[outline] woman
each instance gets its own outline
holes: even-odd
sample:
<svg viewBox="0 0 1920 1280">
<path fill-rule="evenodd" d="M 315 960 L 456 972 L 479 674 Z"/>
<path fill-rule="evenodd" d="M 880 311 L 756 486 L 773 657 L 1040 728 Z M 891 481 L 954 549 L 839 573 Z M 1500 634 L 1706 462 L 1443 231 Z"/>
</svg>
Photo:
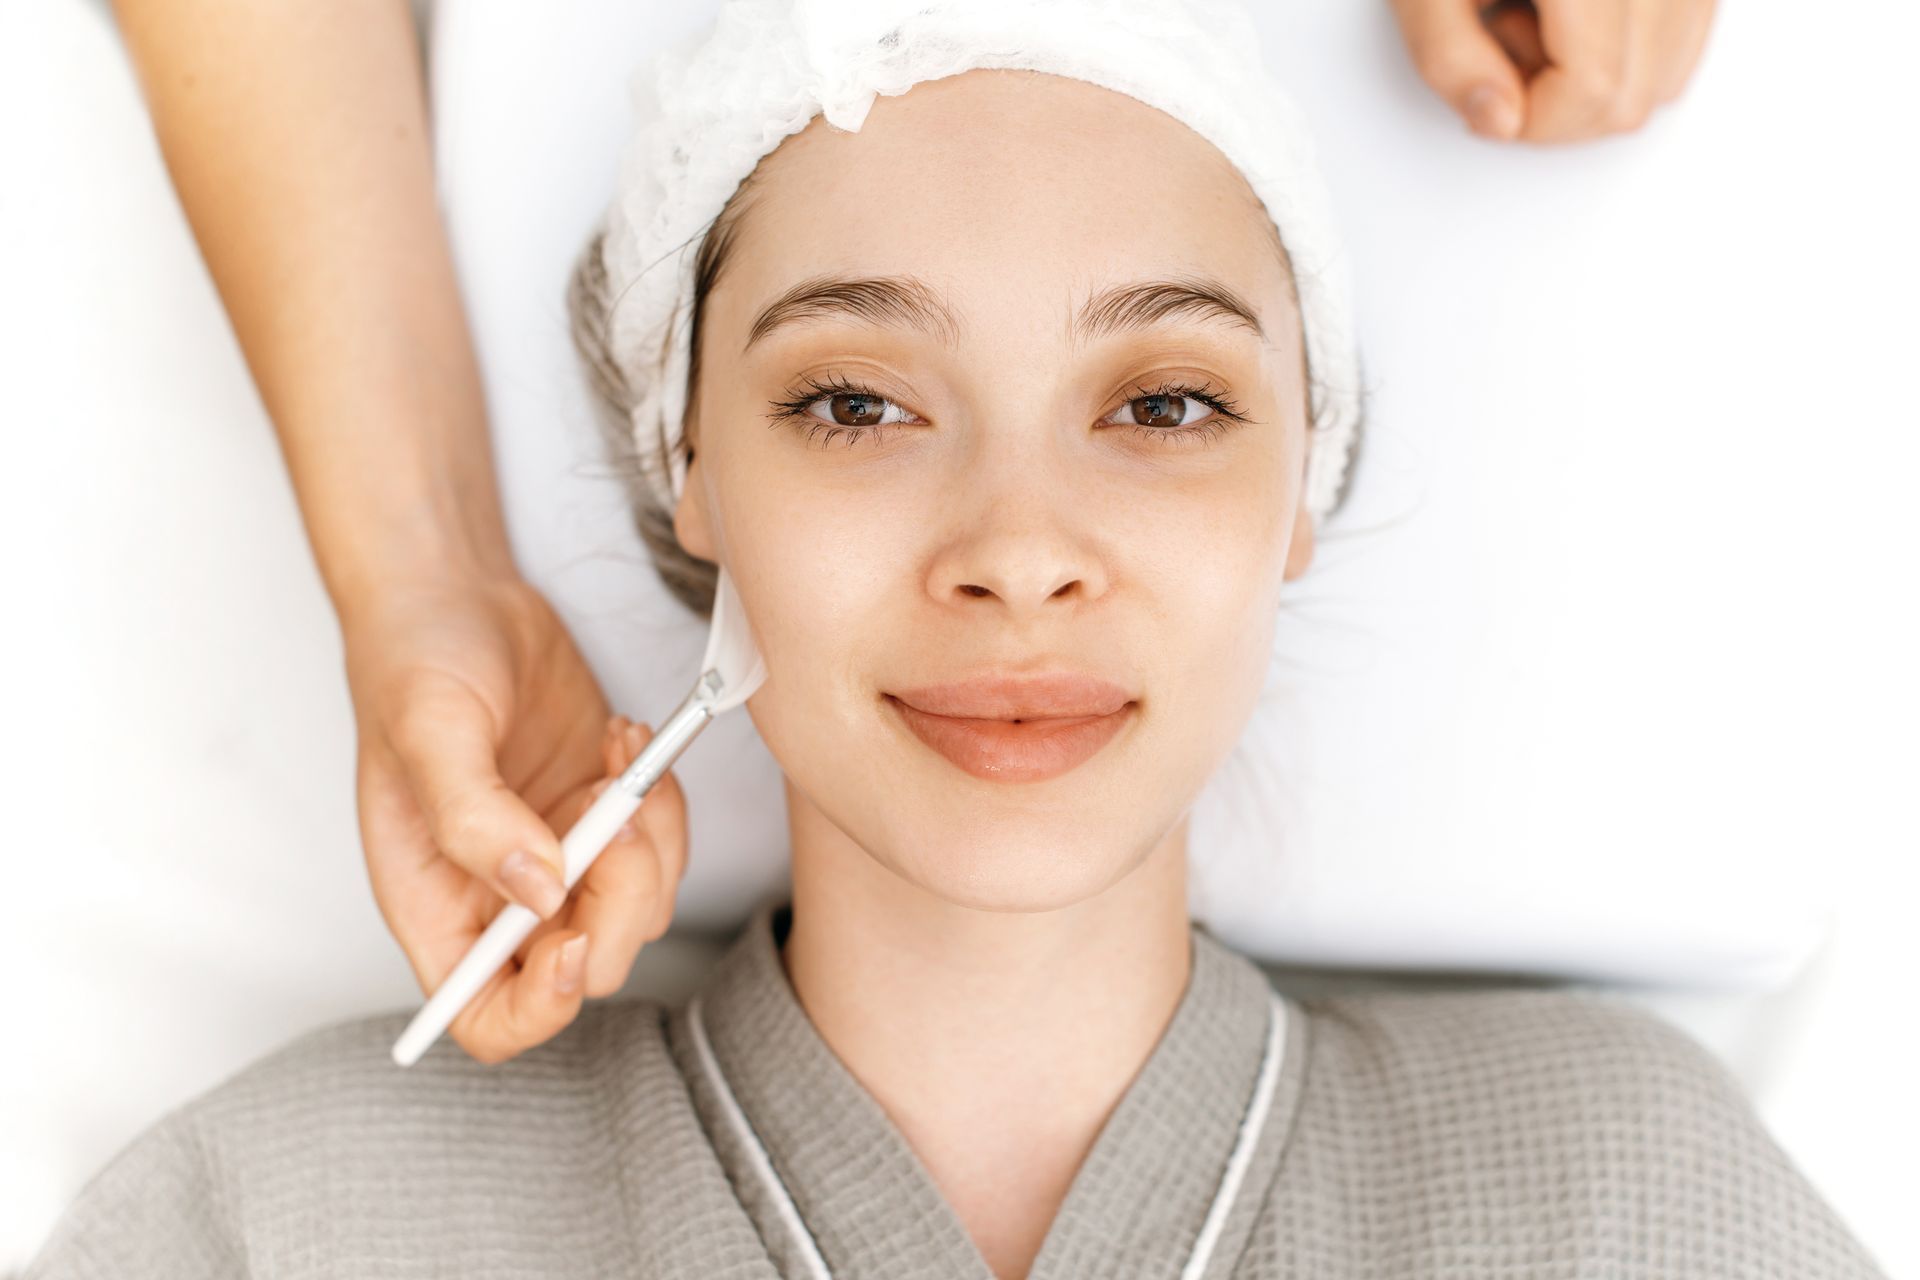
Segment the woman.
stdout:
<svg viewBox="0 0 1920 1280">
<path fill-rule="evenodd" d="M 464 952 L 467 923 L 509 897 L 549 918 L 564 898 L 556 874 L 563 797 L 595 776 L 595 739 L 608 714 L 604 678 L 583 656 L 614 642 L 581 618 L 579 641 L 547 599 L 555 586 L 510 546 L 489 445 L 486 407 L 435 196 L 420 66 L 408 5 L 396 0 L 302 6 L 238 6 L 210 0 L 114 0 L 114 11 L 147 99 L 169 172 L 279 437 L 318 569 L 339 620 L 358 733 L 357 804 L 372 896 L 424 990 L 433 990 Z M 1392 10 L 1418 73 L 1481 137 L 1553 146 L 1634 129 L 1687 84 L 1708 34 L 1713 0 L 1563 0 L 1475 5 L 1456 0 L 1394 0 Z M 485 1017 L 456 1023 L 452 1036 L 474 1055 L 499 1060 L 538 1043 L 506 1032 L 522 994 L 510 983 L 490 996 Z M 586 969 L 588 995 L 611 992 L 632 955 L 602 944 Z M 687 777 L 704 776 L 704 759 L 690 760 Z"/>
<path fill-rule="evenodd" d="M 812 123 L 769 153 L 705 238 L 683 476 L 665 567 L 723 559 L 741 591 L 771 673 L 748 709 L 783 769 L 793 857 L 792 901 L 766 905 L 691 1002 L 580 1004 L 579 982 L 529 995 L 521 1015 L 552 1038 L 511 1061 L 487 1066 L 447 1043 L 404 1072 L 386 1054 L 411 1011 L 316 1030 L 164 1119 L 93 1180 L 29 1274 L 499 1274 L 1073 1276 L 1878 1275 L 1870 1261 L 1764 1131 L 1727 1073 L 1679 1031 L 1611 1000 L 1537 991 L 1292 1000 L 1187 918 L 1185 813 L 1252 710 L 1283 590 L 1311 564 L 1312 381 L 1298 280 L 1246 178 L 1201 136 L 1142 102 L 1068 76 L 977 69 L 879 99 L 855 134 Z M 611 878 L 684 856 L 685 820 L 670 795 L 642 806 L 646 829 L 601 856 Z M 585 335 L 616 333 L 621 281 L 599 281 L 591 252 L 576 294 Z M 549 973 L 566 943 L 602 931 L 587 918 L 549 920 L 527 945 L 521 975 Z M 646 738 L 615 722 L 601 761 L 611 777 Z M 1114 283 L 1168 280 L 1205 288 L 1113 298 Z M 638 376 L 618 347 L 598 355 L 603 373 Z"/>
</svg>

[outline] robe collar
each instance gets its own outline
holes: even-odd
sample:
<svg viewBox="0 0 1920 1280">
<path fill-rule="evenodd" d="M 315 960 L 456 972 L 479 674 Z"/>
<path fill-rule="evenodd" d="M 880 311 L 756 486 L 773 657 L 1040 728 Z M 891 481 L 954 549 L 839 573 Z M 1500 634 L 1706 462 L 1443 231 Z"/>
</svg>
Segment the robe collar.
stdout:
<svg viewBox="0 0 1920 1280">
<path fill-rule="evenodd" d="M 707 1081 L 690 1016 L 696 1001 L 675 1009 L 668 1026 L 674 1050 L 717 1153 L 783 1276 L 804 1276 L 804 1245 L 757 1165 L 763 1152 L 832 1275 L 993 1280 L 992 1273 L 909 1142 L 818 1033 L 791 987 L 777 950 L 790 918 L 790 904 L 763 905 L 706 980 L 696 1003 L 707 1047 L 760 1148 L 734 1134 L 725 1104 Z M 1259 968 L 1194 924 L 1190 980 L 1163 1035 L 1113 1110 L 1078 1171 L 1029 1274 L 1029 1280 L 1063 1280 L 1094 1275 L 1179 1275 L 1194 1247 L 1247 1115 L 1268 1041 L 1271 984 Z M 1207 1276 L 1229 1276 L 1278 1171 L 1304 1080 L 1309 1021 L 1294 1001 L 1280 997 L 1282 1051 L 1261 1132 L 1214 1247 Z"/>
</svg>

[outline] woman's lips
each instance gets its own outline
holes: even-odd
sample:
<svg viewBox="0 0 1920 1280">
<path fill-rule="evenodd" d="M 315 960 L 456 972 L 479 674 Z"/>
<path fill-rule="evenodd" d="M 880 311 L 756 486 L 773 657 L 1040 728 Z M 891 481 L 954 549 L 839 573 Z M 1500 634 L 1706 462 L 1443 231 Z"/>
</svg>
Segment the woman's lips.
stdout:
<svg viewBox="0 0 1920 1280">
<path fill-rule="evenodd" d="M 1133 716 L 1138 704 L 1123 686 L 1087 673 L 1061 670 L 1020 675 L 985 671 L 965 679 L 907 689 L 884 695 L 917 738 L 967 773 L 992 781 L 1031 782 L 1057 777 L 1080 765 L 1107 744 Z"/>
</svg>

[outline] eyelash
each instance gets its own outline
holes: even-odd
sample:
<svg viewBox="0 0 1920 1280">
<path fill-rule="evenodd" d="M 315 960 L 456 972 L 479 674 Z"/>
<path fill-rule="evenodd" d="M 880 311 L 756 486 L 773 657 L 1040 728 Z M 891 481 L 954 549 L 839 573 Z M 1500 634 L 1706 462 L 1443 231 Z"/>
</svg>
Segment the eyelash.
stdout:
<svg viewBox="0 0 1920 1280">
<path fill-rule="evenodd" d="M 849 447 L 866 436 L 904 424 L 894 423 L 853 426 L 824 422 L 805 412 L 821 399 L 837 395 L 856 395 L 894 404 L 890 398 L 835 374 L 822 381 L 808 376 L 798 387 L 788 389 L 788 399 L 770 402 L 775 412 L 765 415 L 775 423 L 804 420 L 808 424 L 807 441 L 811 441 L 822 431 L 827 432 L 823 445 L 830 443 L 836 434 L 847 434 Z M 1129 424 L 1137 434 L 1165 444 L 1184 444 L 1191 441 L 1216 439 L 1235 427 L 1249 421 L 1236 404 L 1223 393 L 1172 381 L 1152 386 L 1136 385 L 1134 398 L 1154 396 L 1174 396 L 1196 400 L 1214 411 L 1212 416 L 1199 423 L 1169 428 L 1153 428 L 1138 424 Z"/>
</svg>

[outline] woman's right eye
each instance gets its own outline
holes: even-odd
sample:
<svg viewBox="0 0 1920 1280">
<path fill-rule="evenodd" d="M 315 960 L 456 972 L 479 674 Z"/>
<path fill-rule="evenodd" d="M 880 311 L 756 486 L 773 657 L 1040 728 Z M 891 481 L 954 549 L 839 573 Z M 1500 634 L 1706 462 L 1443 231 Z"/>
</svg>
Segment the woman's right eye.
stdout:
<svg viewBox="0 0 1920 1280">
<path fill-rule="evenodd" d="M 886 405 L 901 413 L 905 412 L 884 397 L 864 392 L 849 393 L 837 393 L 809 402 L 809 408 L 824 404 L 828 406 L 825 416 L 810 414 L 832 425 L 848 428 L 863 428 L 871 426 L 891 425 L 903 419 L 897 417 L 890 419 L 886 417 Z"/>
<path fill-rule="evenodd" d="M 884 428 L 918 421 L 892 401 L 868 388 L 836 378 L 825 383 L 809 379 L 787 399 L 772 402 L 774 422 L 787 421 L 806 428 L 809 441 L 825 431 L 825 442 L 830 442 L 836 434 L 847 434 L 849 445 Z"/>
</svg>

